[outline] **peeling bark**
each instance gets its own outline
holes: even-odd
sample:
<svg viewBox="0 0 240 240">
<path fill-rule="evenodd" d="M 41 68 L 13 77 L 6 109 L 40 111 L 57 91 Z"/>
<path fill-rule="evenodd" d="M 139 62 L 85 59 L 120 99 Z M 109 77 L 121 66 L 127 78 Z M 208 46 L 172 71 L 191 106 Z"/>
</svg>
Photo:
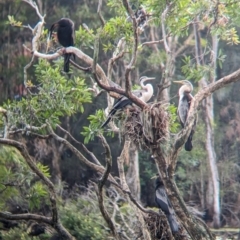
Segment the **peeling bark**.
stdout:
<svg viewBox="0 0 240 240">
<path fill-rule="evenodd" d="M 129 164 L 128 169 L 126 175 L 126 180 L 132 194 L 137 200 L 140 200 L 140 193 L 141 195 L 140 189 L 140 185 L 139 166 L 139 157 L 138 150 L 137 148 L 133 142 L 131 142 L 129 152 Z"/>
</svg>

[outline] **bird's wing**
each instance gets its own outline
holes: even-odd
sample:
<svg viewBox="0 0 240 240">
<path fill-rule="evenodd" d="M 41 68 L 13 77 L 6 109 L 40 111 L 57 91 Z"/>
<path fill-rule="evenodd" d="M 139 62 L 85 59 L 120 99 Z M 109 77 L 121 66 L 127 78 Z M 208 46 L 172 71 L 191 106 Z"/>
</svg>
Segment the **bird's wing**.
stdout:
<svg viewBox="0 0 240 240">
<path fill-rule="evenodd" d="M 162 187 L 158 187 L 156 191 L 155 200 L 158 206 L 165 214 L 169 214 L 170 212 L 169 208 L 171 207 L 171 204 L 169 205 L 170 202 L 169 202 L 165 189 Z"/>
<path fill-rule="evenodd" d="M 183 128 L 186 121 L 187 118 L 190 105 L 189 99 L 188 99 L 187 95 L 185 95 L 179 100 L 178 111 L 178 115 L 182 126 Z"/>
<path fill-rule="evenodd" d="M 115 103 L 113 107 L 113 109 L 114 109 L 118 110 L 123 108 L 127 105 L 132 103 L 127 97 L 123 96 L 119 98 Z"/>
<path fill-rule="evenodd" d="M 142 97 L 144 90 L 134 90 L 133 89 L 132 94 L 139 98 Z"/>
</svg>

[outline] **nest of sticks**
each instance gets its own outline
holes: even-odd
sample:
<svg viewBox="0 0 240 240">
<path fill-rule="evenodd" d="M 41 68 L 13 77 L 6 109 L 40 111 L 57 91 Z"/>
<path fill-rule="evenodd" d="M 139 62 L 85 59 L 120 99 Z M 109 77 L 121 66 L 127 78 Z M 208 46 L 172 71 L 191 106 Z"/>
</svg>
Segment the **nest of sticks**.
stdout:
<svg viewBox="0 0 240 240">
<path fill-rule="evenodd" d="M 162 221 L 161 217 L 156 215 L 157 214 L 148 213 L 150 214 L 145 215 L 144 218 L 145 223 L 148 230 L 151 236 L 151 239 L 153 240 L 166 239 L 164 240 L 171 239 L 172 239 L 170 234 L 169 233 L 168 227 L 165 221 Z"/>
<path fill-rule="evenodd" d="M 127 135 L 138 147 L 146 149 L 150 146 L 157 145 L 164 142 L 169 132 L 168 126 L 169 124 L 169 116 L 167 111 L 166 106 L 159 102 L 151 105 L 148 107 L 142 110 L 136 107 L 132 107 L 127 109 L 127 115 L 123 123 L 123 131 L 124 135 Z"/>
</svg>

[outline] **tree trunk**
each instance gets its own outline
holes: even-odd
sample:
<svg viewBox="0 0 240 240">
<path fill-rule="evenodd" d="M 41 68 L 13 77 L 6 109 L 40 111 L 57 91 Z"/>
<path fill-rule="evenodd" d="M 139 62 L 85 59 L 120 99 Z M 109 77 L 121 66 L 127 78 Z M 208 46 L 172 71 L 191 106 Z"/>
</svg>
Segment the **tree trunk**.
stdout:
<svg viewBox="0 0 240 240">
<path fill-rule="evenodd" d="M 216 161 L 216 155 L 214 147 L 214 131 L 213 127 L 214 119 L 214 115 L 213 111 L 214 107 L 213 100 L 212 96 L 208 96 L 203 102 L 204 112 L 205 112 L 204 116 L 204 120 L 206 127 L 206 148 L 208 156 L 210 175 L 211 180 L 207 185 L 212 184 L 213 193 L 212 194 L 213 199 L 211 201 L 208 195 L 207 201 L 207 205 L 213 203 L 212 210 L 213 208 L 213 223 L 214 227 L 220 227 L 220 206 L 219 201 L 220 197 L 219 192 L 219 182 L 218 171 Z M 203 53 L 200 40 L 200 36 L 198 30 L 198 24 L 196 23 L 194 24 L 195 44 L 195 49 L 197 66 L 204 65 Z M 211 59 L 211 65 L 214 70 L 214 74 L 211 76 L 210 81 L 213 82 L 215 81 L 215 76 L 217 55 L 218 45 L 218 40 L 216 36 L 212 36 L 212 41 L 213 49 Z M 203 88 L 208 85 L 207 81 L 204 76 L 199 83 L 202 89 Z"/>
<path fill-rule="evenodd" d="M 129 156 L 128 169 L 126 175 L 126 180 L 132 194 L 137 200 L 140 200 L 140 185 L 139 166 L 139 157 L 138 150 L 135 144 L 131 142 L 129 150 Z"/>
<path fill-rule="evenodd" d="M 208 184 L 212 184 L 212 188 L 213 192 L 212 197 L 214 198 L 212 199 L 213 207 L 212 205 L 213 211 L 213 224 L 216 228 L 220 227 L 220 197 L 219 178 L 217 164 L 216 155 L 214 147 L 214 129 L 213 125 L 214 121 L 214 107 L 213 98 L 214 97 L 211 96 L 207 97 L 203 104 L 204 104 L 205 112 L 205 116 L 204 120 L 206 125 L 206 148 L 208 156 L 211 182 Z M 218 50 L 218 40 L 216 36 L 213 36 L 212 39 L 213 50 L 212 63 L 214 70 L 215 71 L 216 71 L 217 50 Z M 202 86 L 206 86 L 207 83 L 205 78 L 202 81 Z M 212 77 L 211 82 L 215 82 L 215 73 Z"/>
</svg>

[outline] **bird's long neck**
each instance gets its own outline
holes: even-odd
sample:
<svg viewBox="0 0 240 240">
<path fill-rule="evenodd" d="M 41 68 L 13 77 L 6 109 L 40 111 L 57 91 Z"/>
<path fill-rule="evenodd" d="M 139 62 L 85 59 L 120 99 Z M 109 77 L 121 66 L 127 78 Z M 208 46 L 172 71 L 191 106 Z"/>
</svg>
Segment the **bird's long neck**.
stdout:
<svg viewBox="0 0 240 240">
<path fill-rule="evenodd" d="M 180 99 L 187 95 L 191 95 L 192 90 L 193 92 L 193 87 L 191 86 L 192 87 L 188 86 L 182 86 L 179 90 L 179 95 Z"/>
<path fill-rule="evenodd" d="M 151 98 L 153 94 L 153 88 L 151 84 L 146 84 L 145 87 L 142 83 L 141 85 L 144 91 L 146 92 L 143 92 L 141 97 L 140 99 L 145 102 L 148 102 Z"/>
</svg>

